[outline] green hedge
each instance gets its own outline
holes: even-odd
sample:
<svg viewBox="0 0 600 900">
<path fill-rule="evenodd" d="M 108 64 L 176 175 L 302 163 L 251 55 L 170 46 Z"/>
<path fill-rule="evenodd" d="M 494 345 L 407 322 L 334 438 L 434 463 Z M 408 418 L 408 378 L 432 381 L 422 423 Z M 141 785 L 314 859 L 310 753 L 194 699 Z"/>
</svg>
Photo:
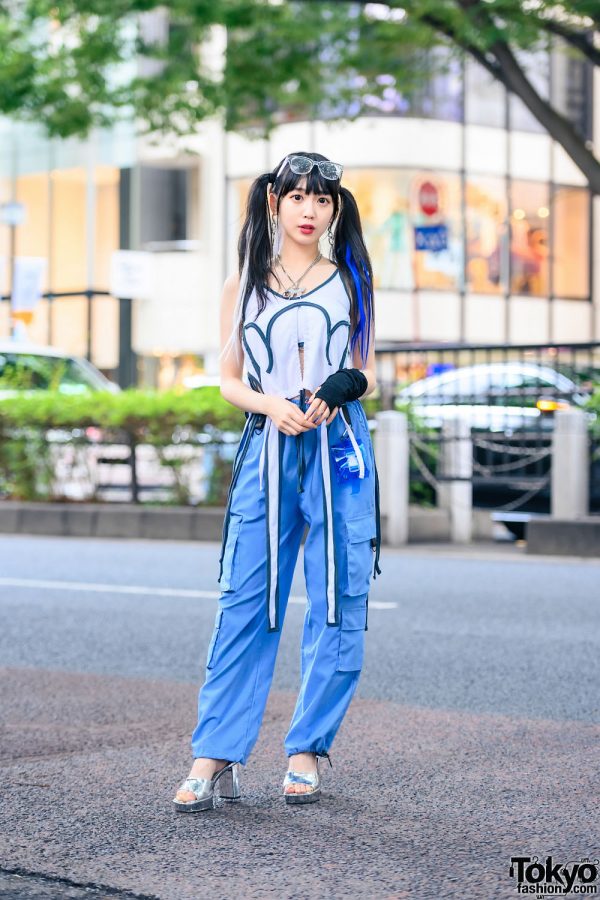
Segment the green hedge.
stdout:
<svg viewBox="0 0 600 900">
<path fill-rule="evenodd" d="M 587 409 L 595 414 L 595 419 L 591 425 L 591 431 L 592 435 L 595 440 L 600 440 L 600 384 L 595 386 L 589 400 L 587 401 L 586 406 Z"/>
<path fill-rule="evenodd" d="M 168 448 L 186 442 L 198 444 L 197 434 L 212 431 L 217 442 L 221 431 L 241 431 L 245 421 L 244 413 L 224 400 L 217 387 L 208 387 L 198 391 L 164 391 L 129 389 L 119 393 L 99 392 L 69 395 L 55 391 L 34 391 L 0 399 L 0 495 L 14 499 L 39 500 L 63 499 L 54 494 L 52 485 L 56 478 L 54 454 L 48 432 L 55 430 L 67 432 L 74 451 L 74 463 L 82 464 L 85 459 L 85 448 L 90 443 L 85 429 L 92 427 L 101 429 L 104 440 L 130 445 L 149 444 L 155 448 L 161 464 L 170 469 L 173 476 L 173 504 L 189 503 L 189 487 L 186 480 L 185 467 L 181 460 L 169 457 Z M 224 503 L 231 466 L 217 458 L 213 473 L 214 483 L 209 484 L 207 503 Z"/>
<path fill-rule="evenodd" d="M 0 399 L 0 496 L 29 500 L 64 500 L 53 493 L 53 483 L 56 479 L 52 444 L 47 433 L 53 430 L 66 432 L 78 464 L 85 459 L 85 449 L 90 442 L 85 429 L 100 428 L 105 440 L 132 445 L 149 444 L 155 448 L 161 464 L 170 469 L 173 477 L 173 504 L 189 503 L 189 487 L 186 481 L 185 464 L 177 459 L 169 458 L 168 449 L 187 442 L 198 445 L 198 433 L 210 434 L 218 444 L 222 432 L 241 432 L 245 422 L 244 413 L 223 399 L 218 387 L 207 387 L 197 391 L 165 391 L 130 389 L 118 393 L 98 392 L 70 395 L 56 391 L 34 391 Z M 221 505 L 226 501 L 231 472 L 231 463 L 216 454 L 205 503 Z M 430 487 L 411 479 L 411 498 L 412 502 L 431 503 L 434 498 Z M 378 392 L 362 401 L 367 416 L 372 419 L 380 407 Z M 401 407 L 408 415 L 411 426 L 423 432 L 408 405 Z M 437 455 L 437 448 L 432 447 L 432 454 Z M 427 463 L 435 467 L 435 459 Z"/>
<path fill-rule="evenodd" d="M 152 440 L 170 442 L 177 427 L 194 426 L 199 431 L 209 424 L 224 430 L 243 429 L 244 413 L 223 399 L 217 387 L 206 387 L 201 390 L 184 392 L 129 389 L 119 393 L 101 392 L 71 395 L 52 391 L 39 391 L 26 395 L 0 399 L 0 428 L 28 427 L 43 429 L 60 428 L 75 429 L 93 426 L 104 429 L 121 429 L 145 441 Z"/>
</svg>

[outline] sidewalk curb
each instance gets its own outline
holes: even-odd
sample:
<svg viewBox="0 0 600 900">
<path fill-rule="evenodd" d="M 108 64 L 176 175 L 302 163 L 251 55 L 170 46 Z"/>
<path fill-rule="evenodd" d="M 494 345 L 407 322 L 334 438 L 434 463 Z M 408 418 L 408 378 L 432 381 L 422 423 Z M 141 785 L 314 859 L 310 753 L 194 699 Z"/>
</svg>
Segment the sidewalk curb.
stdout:
<svg viewBox="0 0 600 900">
<path fill-rule="evenodd" d="M 41 503 L 20 501 L 1 501 L 0 506 L 0 533 L 88 537 L 202 541 L 221 541 L 225 507 L 154 507 L 132 504 Z"/>
<path fill-rule="evenodd" d="M 152 506 L 128 503 L 64 503 L 0 500 L 0 534 L 14 534 L 47 535 L 63 537 L 83 537 L 202 541 L 221 541 L 225 507 L 211 506 Z M 450 531 L 448 512 L 442 509 L 422 507 L 411 505 L 409 509 L 409 545 L 414 546 L 422 542 L 444 543 L 449 541 Z M 475 510 L 473 541 L 491 540 L 499 526 L 492 523 L 488 510 Z M 387 516 L 381 515 L 382 543 L 386 546 Z"/>
</svg>

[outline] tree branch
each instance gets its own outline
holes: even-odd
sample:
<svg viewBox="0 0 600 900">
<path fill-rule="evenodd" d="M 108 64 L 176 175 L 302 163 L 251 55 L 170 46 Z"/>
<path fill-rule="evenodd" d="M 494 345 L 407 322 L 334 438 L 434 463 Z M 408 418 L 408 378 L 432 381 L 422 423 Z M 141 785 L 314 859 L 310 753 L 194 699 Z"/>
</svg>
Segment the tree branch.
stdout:
<svg viewBox="0 0 600 900">
<path fill-rule="evenodd" d="M 600 163 L 567 118 L 560 114 L 535 88 L 517 59 L 507 41 L 497 38 L 489 48 L 502 72 L 503 82 L 509 90 L 521 99 L 524 104 L 545 129 L 551 137 L 559 143 L 588 180 L 591 191 L 595 194 L 600 194 Z M 476 0 L 457 0 L 459 7 L 471 16 L 474 23 L 485 29 L 495 26 L 493 15 Z"/>
<path fill-rule="evenodd" d="M 458 35 L 449 25 L 430 13 L 419 18 L 419 21 L 423 22 L 431 27 L 435 31 L 442 34 L 470 55 L 496 79 L 504 83 L 504 77 L 501 67 L 495 62 L 487 58 L 485 54 L 477 47 Z"/>
<path fill-rule="evenodd" d="M 573 31 L 555 20 L 547 19 L 543 19 L 539 22 L 542 28 L 563 39 L 583 55 L 595 66 L 600 66 L 600 48 L 595 47 L 593 43 L 585 32 Z"/>
<path fill-rule="evenodd" d="M 553 139 L 562 146 L 565 151 L 586 177 L 591 191 L 595 194 L 600 194 L 600 163 L 568 120 L 556 111 L 552 105 L 538 93 L 530 81 L 507 43 L 499 39 L 490 46 L 489 51 L 493 56 L 493 61 L 478 47 L 456 32 L 448 22 L 440 20 L 429 12 L 426 16 L 416 18 L 450 39 L 468 53 L 510 91 L 520 98 L 525 105 Z M 469 15 L 489 14 L 487 9 L 483 10 L 478 0 L 458 0 L 458 5 Z M 364 6 L 369 0 L 351 0 Z M 338 3 L 345 3 L 347 0 L 334 0 Z M 488 20 L 484 25 L 494 24 Z M 393 8 L 392 4 L 388 3 L 389 8 Z"/>
</svg>

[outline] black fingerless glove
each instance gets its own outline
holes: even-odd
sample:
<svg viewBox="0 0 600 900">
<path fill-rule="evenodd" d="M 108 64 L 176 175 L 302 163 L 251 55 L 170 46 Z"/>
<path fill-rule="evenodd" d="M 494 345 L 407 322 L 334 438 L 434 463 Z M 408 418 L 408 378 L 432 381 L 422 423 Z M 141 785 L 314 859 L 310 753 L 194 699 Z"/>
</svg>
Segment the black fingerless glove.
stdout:
<svg viewBox="0 0 600 900">
<path fill-rule="evenodd" d="M 331 411 L 336 407 L 340 407 L 344 404 L 363 395 L 368 387 L 368 381 L 363 372 L 356 368 L 345 368 L 337 371 L 329 376 L 314 395 L 316 398 L 324 400 Z"/>
</svg>

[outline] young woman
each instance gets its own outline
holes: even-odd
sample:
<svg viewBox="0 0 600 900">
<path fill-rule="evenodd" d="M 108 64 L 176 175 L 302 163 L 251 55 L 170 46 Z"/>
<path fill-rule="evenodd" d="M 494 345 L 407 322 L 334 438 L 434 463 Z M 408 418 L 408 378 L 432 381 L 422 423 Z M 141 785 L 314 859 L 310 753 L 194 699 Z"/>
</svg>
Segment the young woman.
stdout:
<svg viewBox="0 0 600 900">
<path fill-rule="evenodd" d="M 239 239 L 239 274 L 226 278 L 221 303 L 221 395 L 246 412 L 247 419 L 234 463 L 223 530 L 219 580 L 222 591 L 207 656 L 205 680 L 199 692 L 197 725 L 192 736 L 193 766 L 173 801 L 177 811 L 192 812 L 214 807 L 215 791 L 228 800 L 240 798 L 239 765 L 245 765 L 258 736 L 272 679 L 293 573 L 305 526 L 309 528 L 303 551 L 307 598 L 302 640 L 300 693 L 284 743 L 289 765 L 283 785 L 288 804 L 319 800 L 321 785 L 318 763 L 328 752 L 356 689 L 362 666 L 370 579 L 379 573 L 380 529 L 377 471 L 366 418 L 359 399 L 375 390 L 373 278 L 370 260 L 364 243 L 358 209 L 352 193 L 341 185 L 342 167 L 319 154 L 301 152 L 286 156 L 272 172 L 259 176 L 250 187 L 246 218 Z M 332 259 L 322 257 L 318 242 L 327 231 Z"/>
</svg>

